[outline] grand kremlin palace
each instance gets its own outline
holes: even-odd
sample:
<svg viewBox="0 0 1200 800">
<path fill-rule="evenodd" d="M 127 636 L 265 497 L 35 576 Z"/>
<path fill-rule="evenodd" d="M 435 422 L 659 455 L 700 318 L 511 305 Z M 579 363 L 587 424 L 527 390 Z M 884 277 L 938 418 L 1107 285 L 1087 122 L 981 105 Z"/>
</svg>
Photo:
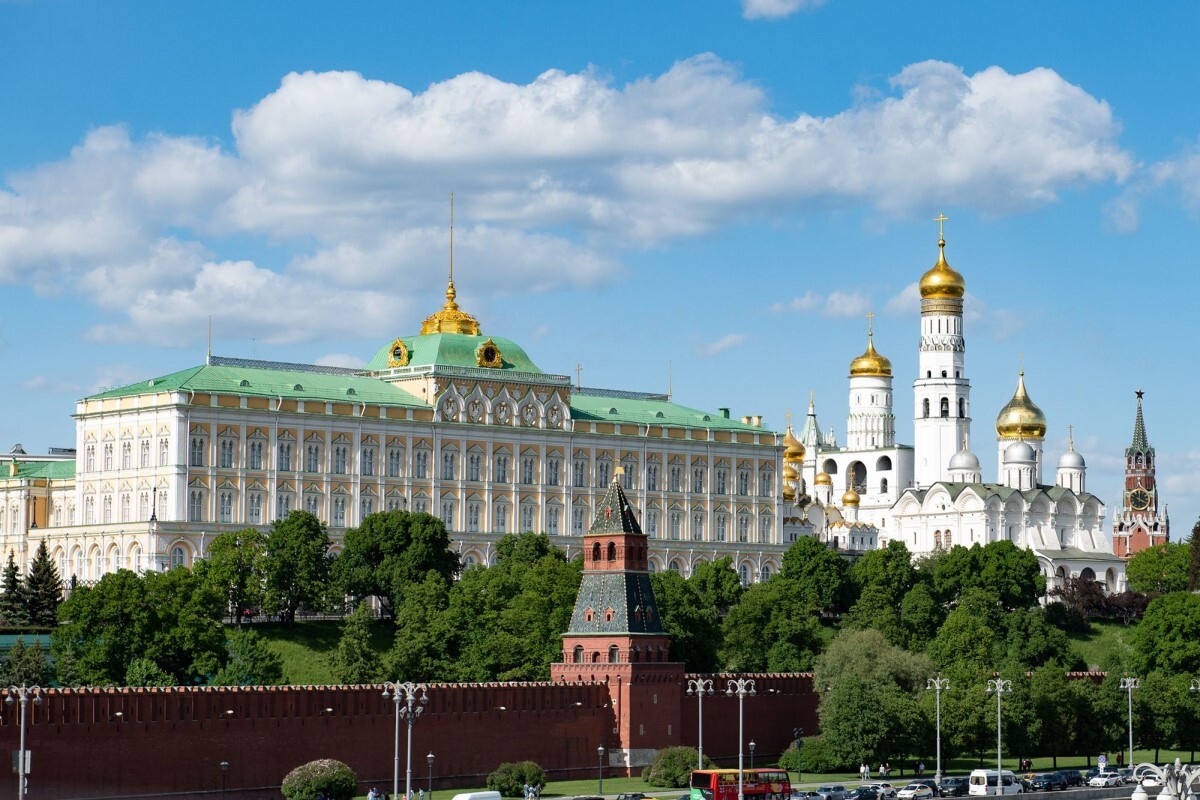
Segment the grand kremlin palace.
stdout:
<svg viewBox="0 0 1200 800">
<path fill-rule="evenodd" d="M 545 373 L 513 341 L 483 334 L 479 321 L 459 308 L 452 275 L 443 308 L 425 319 L 418 335 L 401 335 L 383 346 L 362 370 L 208 356 L 202 365 L 87 397 L 77 403 L 75 460 L 12 456 L 0 479 L 0 546 L 26 564 L 44 539 L 63 576 L 89 582 L 114 569 L 161 570 L 194 562 L 216 534 L 249 526 L 264 527 L 300 508 L 326 522 L 337 553 L 345 530 L 377 510 L 408 509 L 436 514 L 448 527 L 464 564 L 492 563 L 496 538 L 510 532 L 543 531 L 574 556 L 611 479 L 617 474 L 651 542 L 649 569 L 689 573 L 696 562 L 729 555 L 744 584 L 777 573 L 784 551 L 801 536 L 815 536 L 850 556 L 901 539 L 913 554 L 1005 539 L 1036 552 L 1050 587 L 1077 575 L 1098 580 L 1111 592 L 1125 588 L 1124 560 L 1115 556 L 1102 528 L 1105 506 L 1085 489 L 1085 463 L 1072 445 L 1059 459 L 1053 483 L 1042 482 L 1047 419 L 1028 395 L 1023 376 L 996 419 L 997 475 L 988 483 L 971 448 L 972 415 L 962 311 L 966 280 L 946 262 L 944 238 L 939 237 L 939 261 L 921 277 L 921 329 L 914 397 L 914 445 L 896 443 L 891 362 L 877 351 L 870 331 L 866 352 L 850 361 L 846 446 L 818 428 L 813 401 L 800 434 L 763 429 L 760 417 L 731 418 L 726 408 L 708 413 L 679 405 L 666 395 L 576 386 L 568 376 Z"/>
</svg>

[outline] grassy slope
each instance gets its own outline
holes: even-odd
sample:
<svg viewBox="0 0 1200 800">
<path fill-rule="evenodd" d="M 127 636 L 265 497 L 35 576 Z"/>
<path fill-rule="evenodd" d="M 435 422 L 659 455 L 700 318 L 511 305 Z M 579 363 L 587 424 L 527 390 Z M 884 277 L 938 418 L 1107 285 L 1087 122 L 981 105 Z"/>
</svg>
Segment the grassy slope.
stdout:
<svg viewBox="0 0 1200 800">
<path fill-rule="evenodd" d="M 336 621 L 309 621 L 287 626 L 280 623 L 266 623 L 253 625 L 253 630 L 267 641 L 270 648 L 282 657 L 284 668 L 285 683 L 304 685 L 308 684 L 321 685 L 337 683 L 331 660 L 341 634 L 341 623 Z M 371 630 L 371 648 L 381 656 L 390 648 L 393 636 L 388 624 L 375 622 Z"/>
<path fill-rule="evenodd" d="M 1132 633 L 1137 627 L 1136 622 L 1128 626 L 1118 622 L 1106 622 L 1092 623 L 1092 630 L 1086 634 L 1071 634 L 1070 637 L 1076 650 L 1088 665 L 1089 669 L 1099 669 L 1118 668 L 1122 665 L 1127 664 L 1132 653 Z"/>
</svg>

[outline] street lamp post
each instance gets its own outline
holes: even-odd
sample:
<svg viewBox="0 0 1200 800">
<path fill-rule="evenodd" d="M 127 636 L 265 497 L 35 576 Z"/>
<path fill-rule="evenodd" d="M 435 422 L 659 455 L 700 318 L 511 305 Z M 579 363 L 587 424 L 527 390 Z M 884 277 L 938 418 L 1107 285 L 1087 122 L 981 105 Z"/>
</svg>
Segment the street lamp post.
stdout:
<svg viewBox="0 0 1200 800">
<path fill-rule="evenodd" d="M 433 768 L 435 759 L 435 754 L 431 751 L 427 756 L 427 761 L 429 772 L 428 776 L 427 795 L 427 800 L 432 800 L 433 796 L 432 789 Z"/>
<path fill-rule="evenodd" d="M 222 780 L 222 800 L 225 800 L 227 788 L 227 771 L 230 765 L 227 760 L 223 760 L 219 765 L 221 770 Z"/>
<path fill-rule="evenodd" d="M 687 692 L 688 696 L 696 694 L 698 702 L 698 769 L 704 770 L 703 759 L 703 699 L 705 694 L 713 695 L 713 683 L 711 679 L 695 678 L 697 679 L 689 679 L 687 683 L 688 687 Z"/>
<path fill-rule="evenodd" d="M 738 800 L 744 800 L 744 779 L 743 760 L 744 722 L 743 705 L 744 699 L 747 695 L 752 696 L 756 694 L 754 679 L 732 679 L 727 682 L 727 696 L 737 696 L 739 712 L 738 745 Z"/>
<path fill-rule="evenodd" d="M 935 690 L 936 743 L 936 763 L 935 780 L 940 786 L 941 780 L 940 716 L 940 692 L 949 688 L 949 682 L 948 678 L 944 678 L 940 677 L 930 678 L 927 682 L 927 690 L 931 689 Z"/>
<path fill-rule="evenodd" d="M 408 731 L 407 736 L 406 768 L 406 799 L 412 796 L 412 729 L 415 722 L 422 712 L 428 699 L 428 688 L 424 683 L 403 682 L 384 683 L 383 698 L 392 697 L 395 707 L 394 754 L 393 793 L 392 800 L 397 800 L 399 793 L 399 725 L 401 717 L 406 719 Z"/>
<path fill-rule="evenodd" d="M 1159 797 L 1169 797 L 1173 800 L 1186 800 L 1200 796 L 1200 767 L 1188 767 L 1181 764 L 1181 760 L 1177 758 L 1173 763 L 1161 767 L 1154 764 L 1140 764 L 1134 767 L 1133 774 L 1144 777 L 1153 775 L 1162 789 Z M 1140 776 L 1137 785 L 1129 800 L 1149 800 L 1147 792 Z"/>
<path fill-rule="evenodd" d="M 750 768 L 753 772 L 754 768 L 754 759 L 756 744 L 753 739 L 748 743 L 750 754 Z"/>
<path fill-rule="evenodd" d="M 1127 763 L 1131 765 L 1134 763 L 1133 741 L 1132 695 L 1133 691 L 1140 688 L 1140 678 L 1123 677 L 1120 681 L 1120 689 L 1127 691 L 1128 701 L 1128 735 L 1129 757 Z"/>
<path fill-rule="evenodd" d="M 1012 689 L 1011 681 L 1000 678 L 987 680 L 987 694 L 995 693 L 997 698 L 997 762 L 996 795 L 1003 795 L 1003 789 L 1001 773 L 1002 767 L 1001 707 L 1001 698 L 1004 693 L 1010 693 Z"/>
<path fill-rule="evenodd" d="M 10 686 L 4 702 L 8 705 L 12 705 L 15 696 L 18 700 L 20 708 L 19 715 L 19 747 L 17 759 L 18 787 L 17 797 L 22 798 L 28 794 L 27 780 L 28 768 L 26 746 L 26 713 L 28 703 L 31 697 L 35 705 L 41 704 L 41 689 L 38 685 L 28 686 L 23 683 L 19 686 Z"/>
<path fill-rule="evenodd" d="M 602 783 L 603 779 L 603 760 L 605 752 L 605 749 L 603 745 L 599 745 L 597 749 L 598 759 L 598 795 L 603 795 Z"/>
</svg>

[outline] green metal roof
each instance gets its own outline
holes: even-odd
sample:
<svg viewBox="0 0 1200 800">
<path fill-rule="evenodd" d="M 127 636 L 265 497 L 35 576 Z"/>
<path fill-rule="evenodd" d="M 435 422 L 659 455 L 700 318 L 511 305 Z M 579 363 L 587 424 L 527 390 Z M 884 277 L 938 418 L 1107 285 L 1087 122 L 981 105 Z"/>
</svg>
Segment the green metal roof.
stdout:
<svg viewBox="0 0 1200 800">
<path fill-rule="evenodd" d="M 476 350 L 490 339 L 500 352 L 503 363 L 501 371 L 511 370 L 535 373 L 542 372 L 519 345 L 505 338 L 451 333 L 437 333 L 424 335 L 400 337 L 409 352 L 408 367 L 443 365 L 463 367 L 478 367 Z M 380 348 L 365 367 L 367 371 L 382 371 L 390 369 L 388 363 L 394 343 L 394 339 Z"/>
<path fill-rule="evenodd" d="M 570 397 L 572 419 L 579 421 L 596 421 L 689 427 L 752 432 L 771 435 L 775 432 L 764 428 L 746 424 L 723 416 L 698 410 L 665 400 L 655 400 L 573 392 Z"/>
<path fill-rule="evenodd" d="M 379 379 L 356 375 L 353 371 L 315 368 L 304 369 L 304 365 L 288 365 L 246 361 L 234 363 L 234 359 L 214 359 L 215 363 L 191 368 L 157 378 L 106 391 L 86 398 L 91 400 L 122 397 L 173 391 L 189 391 L 334 402 L 353 402 L 395 406 L 428 407 L 425 403 L 407 392 Z"/>
<path fill-rule="evenodd" d="M 4 465 L 0 479 L 5 481 L 14 480 L 41 479 L 57 480 L 75 478 L 75 460 L 24 460 L 17 458 L 18 472 L 17 476 L 11 476 L 7 465 Z"/>
</svg>

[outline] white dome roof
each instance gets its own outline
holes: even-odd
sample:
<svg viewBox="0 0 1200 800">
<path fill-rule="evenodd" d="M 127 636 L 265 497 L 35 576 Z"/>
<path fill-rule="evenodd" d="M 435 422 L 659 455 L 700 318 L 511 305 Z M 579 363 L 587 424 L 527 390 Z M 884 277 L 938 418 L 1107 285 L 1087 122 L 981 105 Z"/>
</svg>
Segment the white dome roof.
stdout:
<svg viewBox="0 0 1200 800">
<path fill-rule="evenodd" d="M 968 450 L 963 450 L 954 454 L 950 460 L 949 467 L 949 471 L 962 471 L 979 472 L 981 468 L 978 458 Z"/>
<path fill-rule="evenodd" d="M 1036 454 L 1032 446 L 1022 440 L 1018 440 L 1007 447 L 1004 452 L 1004 462 L 1009 463 L 1013 462 L 1020 463 L 1036 463 Z"/>
<path fill-rule="evenodd" d="M 1085 461 L 1082 455 L 1073 449 L 1064 452 L 1058 461 L 1058 468 L 1081 469 L 1085 468 Z"/>
</svg>

